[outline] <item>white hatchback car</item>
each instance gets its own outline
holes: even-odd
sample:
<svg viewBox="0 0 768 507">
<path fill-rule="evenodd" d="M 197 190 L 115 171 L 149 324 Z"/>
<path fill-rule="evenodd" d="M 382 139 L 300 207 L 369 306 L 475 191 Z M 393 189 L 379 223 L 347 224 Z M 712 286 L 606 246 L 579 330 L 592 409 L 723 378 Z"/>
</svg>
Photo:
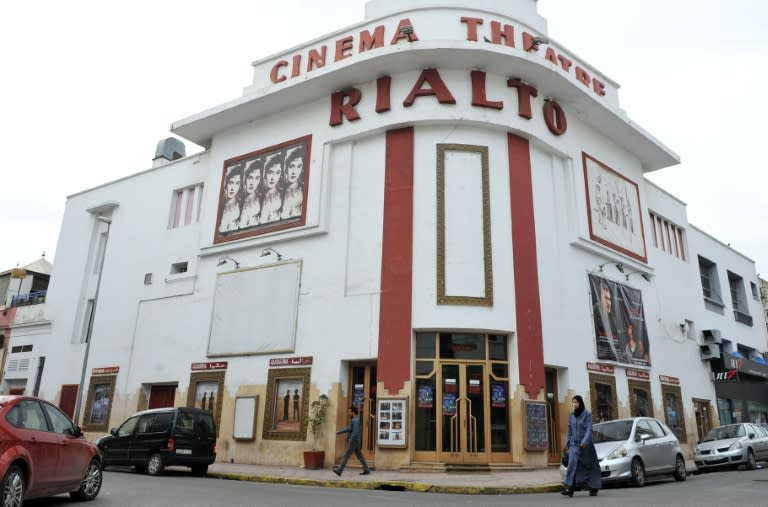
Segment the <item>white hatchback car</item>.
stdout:
<svg viewBox="0 0 768 507">
<path fill-rule="evenodd" d="M 592 434 L 604 483 L 626 482 L 640 488 L 645 485 L 647 477 L 668 474 L 678 481 L 684 481 L 687 476 L 686 466 L 683 452 L 676 436 L 666 425 L 656 419 L 647 417 L 635 417 L 594 424 Z M 566 468 L 560 465 L 561 477 L 564 481 Z"/>
<path fill-rule="evenodd" d="M 705 471 L 719 467 L 728 466 L 734 470 L 741 464 L 744 464 L 747 469 L 752 470 L 756 468 L 756 462 L 768 459 L 768 432 L 762 427 L 748 423 L 736 423 L 711 429 L 700 443 L 694 448 L 694 461 L 698 469 Z"/>
</svg>

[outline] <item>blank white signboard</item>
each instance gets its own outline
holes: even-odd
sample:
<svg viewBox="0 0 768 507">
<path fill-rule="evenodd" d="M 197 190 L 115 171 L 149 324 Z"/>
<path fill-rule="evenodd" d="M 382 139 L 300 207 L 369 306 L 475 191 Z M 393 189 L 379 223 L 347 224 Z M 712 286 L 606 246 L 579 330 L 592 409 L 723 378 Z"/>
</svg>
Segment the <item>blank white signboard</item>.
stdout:
<svg viewBox="0 0 768 507">
<path fill-rule="evenodd" d="M 301 261 L 292 261 L 249 269 L 242 269 L 219 274 L 216 283 L 208 351 L 210 357 L 220 356 L 290 352 L 294 350 L 301 268 Z"/>
</svg>

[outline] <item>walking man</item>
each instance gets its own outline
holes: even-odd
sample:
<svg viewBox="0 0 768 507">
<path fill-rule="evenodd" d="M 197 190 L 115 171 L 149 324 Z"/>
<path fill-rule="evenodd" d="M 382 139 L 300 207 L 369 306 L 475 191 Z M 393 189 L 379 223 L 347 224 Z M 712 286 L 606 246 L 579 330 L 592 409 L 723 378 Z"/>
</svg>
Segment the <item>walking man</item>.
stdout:
<svg viewBox="0 0 768 507">
<path fill-rule="evenodd" d="M 361 441 L 361 424 L 357 407 L 353 405 L 350 407 L 348 412 L 351 417 L 350 425 L 338 431 L 337 434 L 348 433 L 347 438 L 348 444 L 339 467 L 334 467 L 333 471 L 336 475 L 341 476 L 350 456 L 354 452 L 363 467 L 363 471 L 359 475 L 367 475 L 371 473 L 363 454 L 360 449 Z"/>
</svg>

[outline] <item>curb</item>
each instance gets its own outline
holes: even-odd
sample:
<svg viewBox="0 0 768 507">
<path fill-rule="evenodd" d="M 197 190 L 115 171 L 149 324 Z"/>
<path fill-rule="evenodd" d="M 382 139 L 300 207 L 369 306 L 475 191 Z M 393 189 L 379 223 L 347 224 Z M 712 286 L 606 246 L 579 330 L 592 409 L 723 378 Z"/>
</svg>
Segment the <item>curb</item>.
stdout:
<svg viewBox="0 0 768 507">
<path fill-rule="evenodd" d="M 345 480 L 324 480 L 287 477 L 255 476 L 225 473 L 209 472 L 208 477 L 231 480 L 266 483 L 353 489 L 372 490 L 404 491 L 426 493 L 462 494 L 469 495 L 498 495 L 548 493 L 560 491 L 562 487 L 561 483 L 554 483 L 530 486 L 492 487 L 473 487 L 432 485 L 423 483 L 406 481 L 385 481 L 369 480 L 365 481 Z"/>
</svg>

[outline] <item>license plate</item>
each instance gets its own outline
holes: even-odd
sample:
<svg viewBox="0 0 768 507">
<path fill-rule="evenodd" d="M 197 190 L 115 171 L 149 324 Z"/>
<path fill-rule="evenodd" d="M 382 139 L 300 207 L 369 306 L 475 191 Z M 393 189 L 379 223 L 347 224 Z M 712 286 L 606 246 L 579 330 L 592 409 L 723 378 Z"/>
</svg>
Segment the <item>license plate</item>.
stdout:
<svg viewBox="0 0 768 507">
<path fill-rule="evenodd" d="M 192 454 L 192 450 L 190 449 L 177 449 L 175 454 L 190 455 Z"/>
</svg>

